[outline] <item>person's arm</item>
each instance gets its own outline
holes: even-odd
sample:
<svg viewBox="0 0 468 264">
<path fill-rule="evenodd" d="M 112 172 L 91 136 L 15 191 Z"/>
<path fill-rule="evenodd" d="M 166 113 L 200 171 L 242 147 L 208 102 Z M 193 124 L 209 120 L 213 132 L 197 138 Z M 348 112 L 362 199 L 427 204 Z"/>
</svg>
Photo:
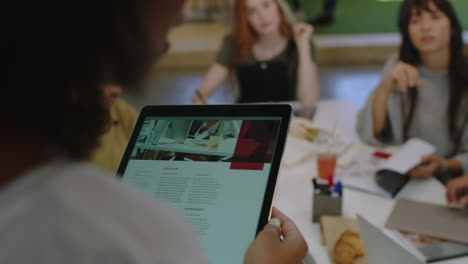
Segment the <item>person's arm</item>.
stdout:
<svg viewBox="0 0 468 264">
<path fill-rule="evenodd" d="M 229 66 L 233 56 L 235 52 L 235 45 L 233 40 L 231 37 L 227 37 L 222 43 L 221 47 L 218 53 L 216 58 L 216 62 L 212 65 L 204 77 L 201 86 L 195 92 L 192 98 L 194 104 L 208 104 L 209 102 L 208 97 L 225 81 L 229 74 L 228 64 Z"/>
<path fill-rule="evenodd" d="M 463 173 L 463 168 L 462 164 L 459 160 L 455 159 L 446 159 L 445 161 L 444 168 L 450 172 L 455 174 L 456 175 Z"/>
<path fill-rule="evenodd" d="M 296 45 L 298 49 L 298 58 L 297 81 L 297 97 L 299 100 L 304 111 L 308 112 L 313 110 L 319 97 L 319 84 L 317 70 L 317 66 L 312 58 L 310 40 L 313 30 L 312 26 L 298 22 L 294 27 Z"/>
<path fill-rule="evenodd" d="M 438 172 L 441 173 L 450 173 L 450 175 L 456 176 L 468 173 L 468 128 L 464 125 L 460 141 L 456 143 L 457 147 L 457 151 L 456 155 L 447 159 L 443 159 L 434 155 L 423 157 L 422 160 L 425 164 L 425 165 L 415 167 L 415 168 L 410 171 L 410 176 L 418 178 L 426 178 L 431 176 Z M 460 114 L 464 114 L 464 112 L 460 112 Z"/>
<path fill-rule="evenodd" d="M 460 161 L 456 159 L 444 159 L 436 155 L 430 155 L 422 157 L 423 165 L 419 165 L 414 168 L 410 170 L 409 175 L 414 178 L 428 178 L 434 176 L 436 173 L 441 172 L 439 173 L 449 172 L 455 175 L 461 174 L 463 170 L 462 165 Z"/>
<path fill-rule="evenodd" d="M 373 133 L 374 137 L 378 137 L 382 132 L 385 127 L 387 116 L 387 109 L 388 101 L 393 89 L 389 80 L 388 79 L 382 81 L 377 88 L 372 96 L 372 103 L 371 110 L 372 108 L 372 113 Z"/>
<path fill-rule="evenodd" d="M 192 100 L 194 104 L 209 104 L 208 98 L 226 79 L 228 76 L 228 69 L 224 66 L 215 62 L 210 68 L 205 76 L 203 81 L 199 89 L 193 94 Z"/>
<path fill-rule="evenodd" d="M 447 184 L 447 188 L 446 197 L 448 202 L 451 203 L 459 203 L 468 206 L 468 175 L 466 175 L 452 180 Z"/>
<path fill-rule="evenodd" d="M 271 220 L 259 234 L 256 238 L 250 245 L 246 253 L 244 260 L 244 264 L 301 264 L 308 251 L 308 246 L 300 232 L 292 220 L 275 208 L 273 207 L 272 218 L 277 220 Z"/>
<path fill-rule="evenodd" d="M 220 125 L 222 121 L 219 121 L 211 125 L 208 124 L 209 127 L 207 129 L 197 136 L 198 139 L 202 139 L 216 134 L 216 132 L 220 126 Z"/>
<path fill-rule="evenodd" d="M 372 117 L 374 126 L 373 127 L 374 137 L 378 137 L 382 132 L 385 127 L 387 116 L 387 107 L 389 98 L 393 91 L 397 90 L 401 92 L 406 93 L 408 89 L 416 87 L 422 84 L 422 82 L 419 76 L 419 72 L 417 68 L 403 62 L 398 62 L 396 66 L 385 76 L 374 93 L 372 99 Z"/>
</svg>

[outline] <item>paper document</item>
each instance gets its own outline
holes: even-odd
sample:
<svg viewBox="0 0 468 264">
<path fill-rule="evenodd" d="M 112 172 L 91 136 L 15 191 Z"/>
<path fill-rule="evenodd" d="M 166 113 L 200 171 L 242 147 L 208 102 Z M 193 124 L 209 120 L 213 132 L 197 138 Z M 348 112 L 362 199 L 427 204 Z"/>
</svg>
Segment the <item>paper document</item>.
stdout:
<svg viewBox="0 0 468 264">
<path fill-rule="evenodd" d="M 401 174 L 406 174 L 410 170 L 416 166 L 421 163 L 421 159 L 423 156 L 433 154 L 435 151 L 435 147 L 429 143 L 422 140 L 416 138 L 412 138 L 405 143 L 398 152 L 393 155 L 390 159 L 384 162 L 380 165 L 378 169 L 384 169 L 391 170 L 397 172 Z"/>
<path fill-rule="evenodd" d="M 375 148 L 367 146 L 363 146 L 359 151 L 354 154 L 361 157 L 353 163 L 351 167 L 347 168 L 341 173 L 338 174 L 338 179 L 342 181 L 342 182 L 345 187 L 381 196 L 387 198 L 393 197 L 387 192 L 379 186 L 377 184 L 375 178 L 375 174 L 379 167 L 385 160 L 378 159 L 371 155 L 375 152 Z"/>
<path fill-rule="evenodd" d="M 389 151 L 393 152 L 392 156 L 387 160 L 375 157 L 373 154 L 377 149 L 373 147 L 369 146 L 360 147 L 353 155 L 360 157 L 352 165 L 342 172 L 340 177 L 345 187 L 355 189 L 388 198 L 392 198 L 396 193 L 392 194 L 383 189 L 377 184 L 375 176 L 377 171 L 384 169 L 395 171 L 401 174 L 405 174 L 412 168 L 418 165 L 421 161 L 422 156 L 431 154 L 435 151 L 435 147 L 428 143 L 422 140 L 413 138 L 409 140 L 397 151 Z"/>
</svg>

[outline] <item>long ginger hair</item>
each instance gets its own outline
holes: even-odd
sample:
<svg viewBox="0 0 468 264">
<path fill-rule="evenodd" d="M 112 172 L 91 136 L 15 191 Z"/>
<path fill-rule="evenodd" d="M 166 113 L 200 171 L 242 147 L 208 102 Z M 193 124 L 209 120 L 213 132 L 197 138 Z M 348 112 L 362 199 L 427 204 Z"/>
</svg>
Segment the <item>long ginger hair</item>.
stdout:
<svg viewBox="0 0 468 264">
<path fill-rule="evenodd" d="M 226 37 L 231 39 L 234 43 L 235 51 L 229 65 L 230 70 L 241 64 L 246 60 L 250 53 L 254 44 L 259 38 L 258 34 L 249 23 L 246 0 L 235 0 L 234 2 L 232 28 L 232 32 Z M 293 32 L 292 24 L 294 23 L 294 19 L 288 6 L 283 0 L 274 0 L 277 6 L 279 12 L 280 18 L 279 31 L 281 35 L 288 39 L 292 38 L 294 33 Z"/>
</svg>

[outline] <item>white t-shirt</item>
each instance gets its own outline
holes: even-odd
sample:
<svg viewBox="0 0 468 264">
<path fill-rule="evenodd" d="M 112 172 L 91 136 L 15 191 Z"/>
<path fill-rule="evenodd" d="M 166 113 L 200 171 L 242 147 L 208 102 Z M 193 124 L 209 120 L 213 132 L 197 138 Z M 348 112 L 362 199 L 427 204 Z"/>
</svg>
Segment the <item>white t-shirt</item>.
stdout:
<svg viewBox="0 0 468 264">
<path fill-rule="evenodd" d="M 14 264 L 19 263 L 51 264 L 58 263 L 110 263 L 114 264 L 125 263 L 190 263 L 197 264 L 206 262 L 191 230 L 184 222 L 182 218 L 163 204 L 128 187 L 104 172 L 88 164 L 65 161 L 54 161 L 26 173 L 18 180 L 0 191 L 0 263 Z"/>
</svg>

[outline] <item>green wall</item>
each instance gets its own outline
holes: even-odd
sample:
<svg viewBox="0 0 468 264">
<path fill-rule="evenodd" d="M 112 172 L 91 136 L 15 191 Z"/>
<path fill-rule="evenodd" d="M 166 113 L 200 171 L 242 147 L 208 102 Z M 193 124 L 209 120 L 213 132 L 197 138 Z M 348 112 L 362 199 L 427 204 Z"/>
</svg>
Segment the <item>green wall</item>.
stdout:
<svg viewBox="0 0 468 264">
<path fill-rule="evenodd" d="M 337 9 L 335 15 L 335 23 L 331 25 L 316 28 L 316 33 L 321 34 L 338 34 L 361 33 L 372 33 L 397 32 L 397 15 L 401 0 L 338 0 Z M 454 6 L 458 16 L 462 23 L 465 30 L 468 30 L 468 0 L 450 0 Z M 307 18 L 311 18 L 321 12 L 323 4 L 323 0 L 302 0 L 303 8 Z"/>
</svg>

